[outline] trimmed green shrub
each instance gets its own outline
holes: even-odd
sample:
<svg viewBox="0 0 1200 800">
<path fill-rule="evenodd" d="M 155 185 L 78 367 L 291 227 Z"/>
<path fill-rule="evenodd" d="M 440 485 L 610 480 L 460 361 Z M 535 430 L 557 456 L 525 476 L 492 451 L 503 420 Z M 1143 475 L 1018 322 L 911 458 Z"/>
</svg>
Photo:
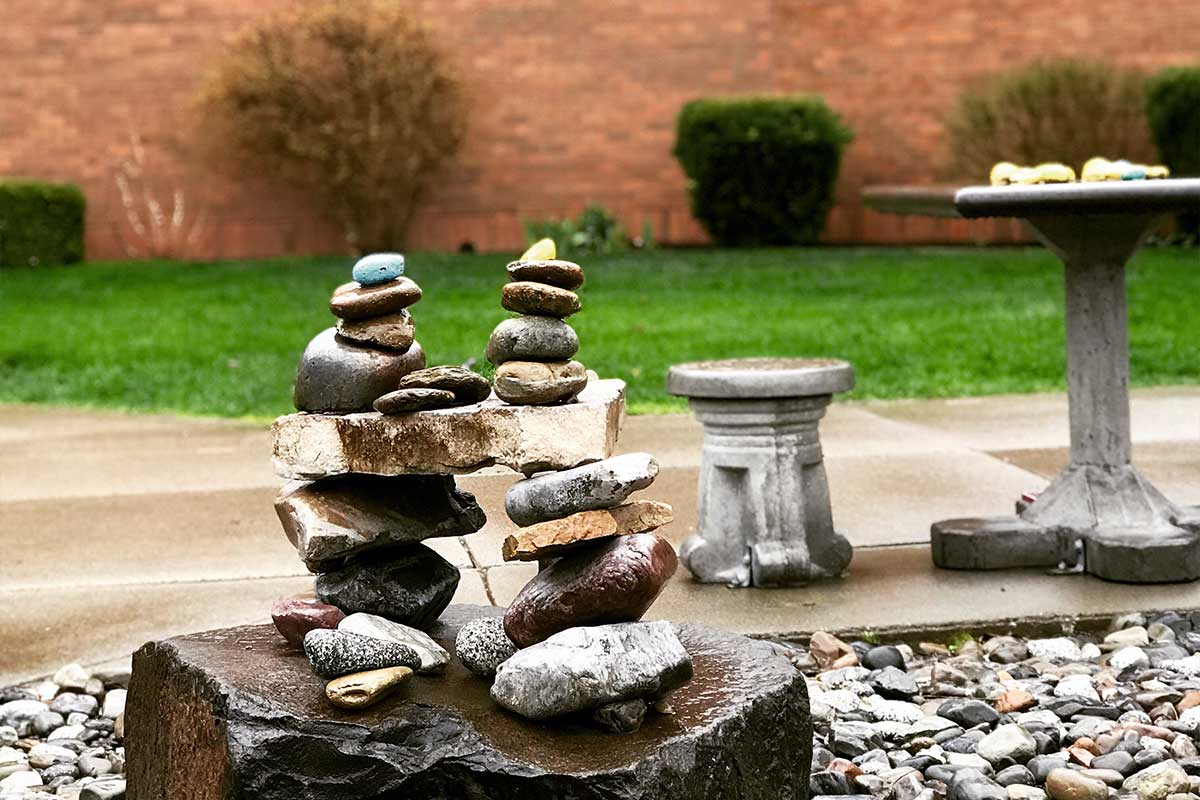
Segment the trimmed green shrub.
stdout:
<svg viewBox="0 0 1200 800">
<path fill-rule="evenodd" d="M 992 76 L 983 83 L 964 92 L 945 124 L 953 177 L 986 182 L 992 165 L 1003 160 L 1025 165 L 1061 161 L 1079 171 L 1086 160 L 1095 156 L 1146 163 L 1154 159 L 1144 111 L 1144 79 L 1138 72 L 1106 64 L 1071 60 L 1037 62 Z"/>
<path fill-rule="evenodd" d="M 817 240 L 833 202 L 833 192 L 843 151 L 853 138 L 852 132 L 820 97 L 810 96 L 700 99 L 686 104 L 679 115 L 674 153 L 689 181 L 693 215 L 719 244 L 739 246 L 804 244 Z"/>
<path fill-rule="evenodd" d="M 0 267 L 31 266 L 74 263 L 82 260 L 84 255 L 84 216 L 87 201 L 78 186 L 29 180 L 0 180 Z"/>
<path fill-rule="evenodd" d="M 1200 67 L 1174 67 L 1163 70 L 1147 81 L 1146 111 L 1150 128 L 1162 160 L 1172 171 L 1173 176 L 1200 176 Z M 1200 213 L 1190 213 L 1179 216 L 1179 233 L 1200 243 Z"/>
</svg>

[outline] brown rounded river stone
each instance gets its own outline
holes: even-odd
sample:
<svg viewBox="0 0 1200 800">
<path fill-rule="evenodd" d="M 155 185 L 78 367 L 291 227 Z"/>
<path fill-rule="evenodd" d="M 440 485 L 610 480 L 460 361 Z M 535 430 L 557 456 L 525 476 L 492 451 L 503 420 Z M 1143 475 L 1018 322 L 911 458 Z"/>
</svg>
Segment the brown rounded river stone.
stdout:
<svg viewBox="0 0 1200 800">
<path fill-rule="evenodd" d="M 354 281 L 339 286 L 334 292 L 330 302 L 330 311 L 337 317 L 347 320 L 361 320 L 396 313 L 416 303 L 421 299 L 422 291 L 414 281 L 404 276 L 391 281 L 373 286 L 365 287 Z"/>
<path fill-rule="evenodd" d="M 507 265 L 508 274 L 513 281 L 542 283 L 568 290 L 578 289 L 584 282 L 584 272 L 578 264 L 563 260 L 542 260 L 538 261 L 516 261 Z"/>
<path fill-rule="evenodd" d="M 466 405 L 481 402 L 491 394 L 491 385 L 485 377 L 464 367 L 452 366 L 437 366 L 413 372 L 403 378 L 398 385 L 400 389 L 420 388 L 427 389 L 435 389 L 452 392 L 459 404 Z"/>
<path fill-rule="evenodd" d="M 504 615 L 505 631 L 519 647 L 528 647 L 568 628 L 638 620 L 652 604 L 677 568 L 678 559 L 670 543 L 655 534 L 639 533 L 613 538 L 591 547 L 567 554 L 533 577 L 515 598 Z"/>
<path fill-rule="evenodd" d="M 579 312 L 581 306 L 580 299 L 575 293 L 568 290 L 540 283 L 525 281 L 506 284 L 502 291 L 502 307 L 515 313 L 563 318 Z"/>
<path fill-rule="evenodd" d="M 396 313 L 363 320 L 338 320 L 337 331 L 340 337 L 363 345 L 379 347 L 402 352 L 407 350 L 413 344 L 415 328 L 413 319 L 407 311 L 402 310 Z"/>
<path fill-rule="evenodd" d="M 494 377 L 494 390 L 499 398 L 512 405 L 546 405 L 566 402 L 573 399 L 586 387 L 588 379 L 586 369 L 578 361 L 549 362 L 509 361 L 497 368 Z"/>
</svg>

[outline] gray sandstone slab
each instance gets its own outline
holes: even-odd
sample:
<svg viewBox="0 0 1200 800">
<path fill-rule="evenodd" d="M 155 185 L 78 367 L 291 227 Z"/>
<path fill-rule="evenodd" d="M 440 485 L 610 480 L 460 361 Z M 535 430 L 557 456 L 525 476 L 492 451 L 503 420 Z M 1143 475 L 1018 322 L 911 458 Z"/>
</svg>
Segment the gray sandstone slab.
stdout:
<svg viewBox="0 0 1200 800">
<path fill-rule="evenodd" d="M 671 695 L 674 715 L 648 714 L 640 730 L 620 736 L 598 730 L 587 718 L 534 723 L 500 710 L 488 696 L 488 683 L 472 676 L 455 658 L 443 675 L 415 678 L 376 705 L 354 713 L 335 708 L 324 701 L 322 680 L 312 672 L 304 656 L 289 649 L 269 625 L 206 632 L 145 645 L 135 657 L 127 718 L 129 800 L 187 797 L 196 800 L 375 800 L 394 797 L 522 800 L 571 797 L 575 800 L 671 800 L 707 797 L 747 800 L 803 800 L 807 795 L 812 736 L 804 677 L 768 644 L 695 624 L 680 625 L 677 636 L 693 657 L 696 677 Z M 430 634 L 448 649 L 463 621 L 500 612 L 493 608 L 452 606 Z"/>
<path fill-rule="evenodd" d="M 479 530 L 486 521 L 486 515 L 470 493 L 458 490 L 452 476 L 432 475 L 377 476 L 356 474 L 326 478 L 281 495 L 275 502 L 275 508 L 287 535 L 310 570 L 320 572 L 336 568 L 348 557 L 375 547 L 419 542 L 427 538 L 468 535 Z"/>
<path fill-rule="evenodd" d="M 611 456 L 625 409 L 625 383 L 619 380 L 590 381 L 574 403 L 550 407 L 512 406 L 492 397 L 479 405 L 393 416 L 370 413 L 341 415 L 292 414 L 277 419 L 272 429 L 275 470 L 281 477 L 304 480 L 353 472 L 386 475 L 421 473 L 460 474 L 499 464 L 524 473 L 566 469 Z"/>
<path fill-rule="evenodd" d="M 337 629 L 343 631 L 371 638 L 398 643 L 408 647 L 417 653 L 421 663 L 414 670 L 420 674 L 435 673 L 444 669 L 450 660 L 449 653 L 426 633 L 418 629 L 392 621 L 377 615 L 359 612 L 349 615 L 338 623 Z"/>
<path fill-rule="evenodd" d="M 648 487 L 658 474 L 658 464 L 652 455 L 645 453 L 632 453 L 614 457 L 572 469 L 538 476 L 514 483 L 505 496 L 505 509 L 511 520 L 520 526 L 528 526 L 544 521 L 563 518 L 582 511 L 610 508 L 624 502 L 633 492 Z"/>
<path fill-rule="evenodd" d="M 691 658 L 680 642 L 670 622 L 634 622 L 568 629 L 517 652 L 498 667 L 490 695 L 503 707 L 530 719 L 539 720 L 592 709 L 615 702 L 640 698 L 651 700 L 660 698 L 692 679 L 693 669 Z"/>
</svg>

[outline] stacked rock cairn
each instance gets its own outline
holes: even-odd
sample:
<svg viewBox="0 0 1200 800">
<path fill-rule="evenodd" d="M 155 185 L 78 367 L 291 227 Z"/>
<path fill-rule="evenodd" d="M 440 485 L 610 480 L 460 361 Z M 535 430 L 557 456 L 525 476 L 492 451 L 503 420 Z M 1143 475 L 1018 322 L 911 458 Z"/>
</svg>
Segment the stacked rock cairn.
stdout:
<svg viewBox="0 0 1200 800">
<path fill-rule="evenodd" d="M 286 486 L 274 505 L 284 530 L 309 570 L 316 574 L 316 598 L 284 598 L 275 602 L 271 615 L 279 631 L 291 645 L 303 648 L 317 674 L 331 679 L 324 690 L 331 703 L 346 708 L 362 708 L 377 701 L 416 672 L 437 672 L 449 664 L 449 654 L 422 630 L 433 623 L 449 603 L 459 582 L 459 570 L 421 542 L 432 537 L 460 536 L 478 531 L 487 519 L 472 495 L 457 489 L 453 476 L 420 474 L 389 476 L 349 473 Z M 338 325 L 317 335 L 306 348 L 299 365 L 295 390 L 295 407 L 308 413 L 347 414 L 376 410 L 386 414 L 477 403 L 491 394 L 487 379 L 460 367 L 425 368 L 425 357 L 414 337 L 414 324 L 407 308 L 421 299 L 421 288 L 403 275 L 404 259 L 400 254 L 375 254 L 361 259 L 353 268 L 353 282 L 337 287 L 329 304 Z"/>
<path fill-rule="evenodd" d="M 513 405 L 547 405 L 572 401 L 587 385 L 588 375 L 582 364 L 571 359 L 579 350 L 578 334 L 563 320 L 581 310 L 581 302 L 575 291 L 584 283 L 584 273 L 578 264 L 557 259 L 553 240 L 545 239 L 536 243 L 518 260 L 509 264 L 507 270 L 511 280 L 502 290 L 502 307 L 521 315 L 501 322 L 492 333 L 486 351 L 487 359 L 497 367 L 493 380 L 496 396 Z"/>
</svg>

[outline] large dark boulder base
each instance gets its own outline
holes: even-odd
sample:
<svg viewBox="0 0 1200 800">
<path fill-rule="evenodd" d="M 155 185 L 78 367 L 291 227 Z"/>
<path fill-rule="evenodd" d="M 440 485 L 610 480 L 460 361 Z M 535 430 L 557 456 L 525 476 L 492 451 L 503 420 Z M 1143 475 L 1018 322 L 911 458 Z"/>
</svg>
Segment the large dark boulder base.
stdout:
<svg viewBox="0 0 1200 800">
<path fill-rule="evenodd" d="M 269 624 L 226 629 L 149 643 L 136 653 L 126 719 L 129 800 L 399 800 L 413 798 L 524 800 L 663 800 L 670 798 L 805 800 L 811 753 L 811 724 L 803 676 L 767 644 L 697 624 L 678 625 L 679 638 L 693 658 L 695 678 L 670 696 L 673 715 L 649 715 L 640 731 L 623 735 L 601 732 L 580 721 L 530 722 L 502 710 L 488 697 L 489 683 L 472 676 L 455 656 L 443 675 L 415 678 L 378 706 L 354 714 L 324 702 L 321 682 L 302 655 L 288 647 Z M 456 632 L 467 620 L 503 611 L 488 607 L 450 606 L 430 634 L 452 653 Z"/>
</svg>

